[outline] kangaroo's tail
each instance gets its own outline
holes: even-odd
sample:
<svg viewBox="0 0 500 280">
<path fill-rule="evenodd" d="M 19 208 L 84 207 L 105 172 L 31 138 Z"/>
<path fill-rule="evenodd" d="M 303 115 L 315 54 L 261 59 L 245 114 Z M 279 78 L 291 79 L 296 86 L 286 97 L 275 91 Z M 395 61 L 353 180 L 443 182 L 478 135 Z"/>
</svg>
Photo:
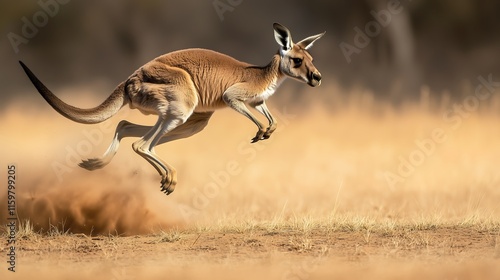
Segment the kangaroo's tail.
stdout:
<svg viewBox="0 0 500 280">
<path fill-rule="evenodd" d="M 19 61 L 22 67 L 33 84 L 45 100 L 59 113 L 69 119 L 79 123 L 90 124 L 100 123 L 116 114 L 122 107 L 128 103 L 128 98 L 125 97 L 125 83 L 123 82 L 117 86 L 113 93 L 101 104 L 94 108 L 88 109 L 83 109 L 72 106 L 65 103 L 53 94 L 30 70 L 23 62 Z"/>
</svg>

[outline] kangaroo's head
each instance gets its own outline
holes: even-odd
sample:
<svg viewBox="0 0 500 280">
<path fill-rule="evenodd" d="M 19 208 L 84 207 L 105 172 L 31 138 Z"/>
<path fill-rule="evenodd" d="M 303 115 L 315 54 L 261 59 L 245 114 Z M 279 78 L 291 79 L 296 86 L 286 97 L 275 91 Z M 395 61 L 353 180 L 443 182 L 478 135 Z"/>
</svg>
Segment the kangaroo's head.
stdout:
<svg viewBox="0 0 500 280">
<path fill-rule="evenodd" d="M 297 43 L 293 43 L 290 31 L 284 26 L 278 23 L 273 24 L 275 38 L 277 42 L 281 47 L 279 53 L 281 57 L 280 66 L 280 71 L 287 76 L 297 79 L 304 82 L 313 87 L 319 86 L 321 83 L 321 74 L 315 67 L 313 64 L 313 59 L 307 50 L 312 46 L 314 42 L 323 36 L 326 32 L 316 35 L 308 37 Z"/>
</svg>

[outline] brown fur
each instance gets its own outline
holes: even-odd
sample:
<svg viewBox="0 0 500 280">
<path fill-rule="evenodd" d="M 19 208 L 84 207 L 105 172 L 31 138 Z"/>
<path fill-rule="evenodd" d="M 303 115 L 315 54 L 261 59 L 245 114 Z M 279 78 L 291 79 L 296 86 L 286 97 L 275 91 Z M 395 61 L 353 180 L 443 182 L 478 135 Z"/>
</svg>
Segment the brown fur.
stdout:
<svg viewBox="0 0 500 280">
<path fill-rule="evenodd" d="M 312 63 L 312 57 L 306 50 L 325 33 L 309 37 L 296 44 L 292 42 L 290 31 L 280 24 L 274 24 L 275 38 L 281 48 L 268 65 L 263 67 L 254 66 L 237 60 L 229 56 L 214 51 L 202 49 L 187 49 L 169 53 L 156 58 L 135 71 L 127 80 L 119 85 L 110 97 L 97 107 L 92 109 L 81 109 L 66 104 L 49 91 L 21 61 L 23 68 L 40 93 L 53 108 L 66 117 L 77 122 L 88 123 L 100 122 L 112 116 L 122 107 L 128 104 L 131 108 L 135 108 L 146 114 L 155 114 L 159 116 L 157 123 L 153 126 L 142 126 L 123 121 L 118 125 L 112 143 L 102 158 L 85 160 L 79 165 L 89 170 L 101 168 L 111 161 L 118 148 L 121 139 L 125 137 L 142 137 L 133 144 L 133 149 L 153 166 L 162 177 L 161 190 L 168 194 L 173 191 L 177 182 L 175 169 L 159 158 L 154 152 L 155 145 L 191 136 L 205 128 L 214 110 L 228 106 L 252 120 L 259 129 L 252 142 L 268 139 L 278 126 L 264 101 L 271 96 L 286 77 L 291 77 L 307 83 L 311 86 L 320 86 L 322 76 Z M 249 110 L 246 105 L 253 107 L 268 119 L 269 125 L 266 129 Z"/>
</svg>

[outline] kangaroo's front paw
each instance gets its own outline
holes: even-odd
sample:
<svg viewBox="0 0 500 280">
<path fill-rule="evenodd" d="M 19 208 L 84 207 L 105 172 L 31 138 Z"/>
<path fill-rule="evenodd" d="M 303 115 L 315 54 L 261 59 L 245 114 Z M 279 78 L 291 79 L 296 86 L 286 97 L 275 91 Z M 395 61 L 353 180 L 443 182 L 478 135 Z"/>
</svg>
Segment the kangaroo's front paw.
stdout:
<svg viewBox="0 0 500 280">
<path fill-rule="evenodd" d="M 267 128 L 267 129 L 263 136 L 263 139 L 267 139 L 270 138 L 271 134 L 276 130 L 277 126 L 278 125 L 274 124 Z"/>
<path fill-rule="evenodd" d="M 257 133 L 255 137 L 253 139 L 252 137 L 251 143 L 254 143 L 260 140 L 265 139 L 263 138 L 266 132 L 264 129 L 260 129 Z"/>
</svg>

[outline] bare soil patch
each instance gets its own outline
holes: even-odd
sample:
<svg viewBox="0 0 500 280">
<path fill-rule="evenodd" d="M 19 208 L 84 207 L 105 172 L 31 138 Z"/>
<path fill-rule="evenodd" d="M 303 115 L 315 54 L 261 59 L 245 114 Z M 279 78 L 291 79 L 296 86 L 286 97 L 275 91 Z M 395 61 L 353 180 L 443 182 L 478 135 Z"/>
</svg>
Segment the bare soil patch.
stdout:
<svg viewBox="0 0 500 280">
<path fill-rule="evenodd" d="M 117 236 L 89 236 L 81 234 L 39 235 L 33 234 L 21 238 L 17 250 L 19 263 L 15 274 L 1 273 L 11 279 L 27 279 L 35 274 L 40 279 L 65 279 L 70 273 L 73 279 L 85 279 L 90 274 L 95 279 L 144 279 L 164 276 L 169 279 L 215 279 L 226 278 L 253 279 L 258 276 L 267 279 L 351 279 L 353 275 L 369 277 L 382 273 L 380 265 L 387 267 L 382 279 L 401 276 L 411 270 L 416 274 L 406 279 L 421 279 L 423 273 L 437 280 L 444 275 L 450 279 L 494 279 L 500 274 L 498 259 L 500 255 L 499 228 L 482 229 L 478 227 L 440 227 L 432 229 L 417 229 L 406 227 L 391 229 L 335 230 L 314 228 L 304 231 L 283 226 L 279 229 L 257 227 L 250 229 L 211 229 L 175 230 L 148 235 L 123 237 Z M 75 272 L 85 267 L 82 274 Z"/>
</svg>

